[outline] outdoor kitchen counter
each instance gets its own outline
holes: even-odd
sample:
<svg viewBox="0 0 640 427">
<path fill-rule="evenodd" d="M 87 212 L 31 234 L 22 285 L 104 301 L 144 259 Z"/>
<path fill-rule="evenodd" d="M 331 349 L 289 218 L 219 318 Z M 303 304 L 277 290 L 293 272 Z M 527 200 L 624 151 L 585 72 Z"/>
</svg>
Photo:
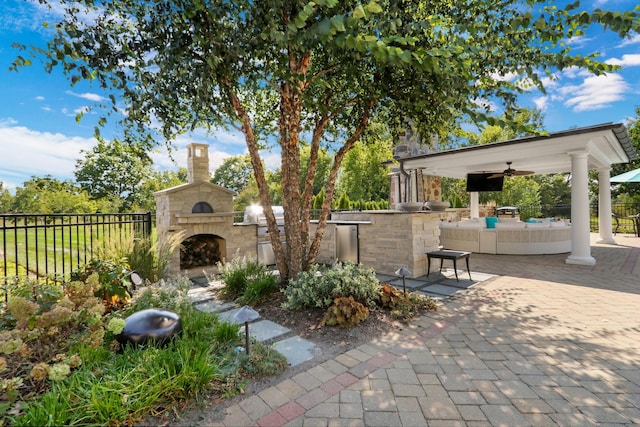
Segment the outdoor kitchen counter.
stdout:
<svg viewBox="0 0 640 427">
<path fill-rule="evenodd" d="M 437 250 L 440 245 L 440 235 L 439 222 L 456 217 L 456 210 L 438 211 L 427 211 L 409 212 L 389 210 L 332 212 L 332 218 L 327 223 L 325 234 L 317 261 L 330 263 L 336 260 L 337 250 L 336 239 L 338 227 L 346 225 L 357 225 L 357 233 L 358 263 L 373 269 L 378 273 L 393 275 L 398 268 L 405 266 L 412 272 L 412 277 L 419 277 L 426 274 L 427 264 L 426 253 Z M 311 223 L 313 233 L 318 221 Z"/>
</svg>

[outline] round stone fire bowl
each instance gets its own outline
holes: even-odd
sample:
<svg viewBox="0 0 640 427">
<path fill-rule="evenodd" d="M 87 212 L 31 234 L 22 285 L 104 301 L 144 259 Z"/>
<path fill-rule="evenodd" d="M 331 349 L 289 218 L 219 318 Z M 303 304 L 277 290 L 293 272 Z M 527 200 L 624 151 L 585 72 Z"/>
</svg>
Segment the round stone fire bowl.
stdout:
<svg viewBox="0 0 640 427">
<path fill-rule="evenodd" d="M 424 203 L 422 202 L 406 202 L 398 204 L 398 206 L 401 211 L 410 212 L 415 212 L 419 211 L 424 207 Z"/>
<path fill-rule="evenodd" d="M 425 204 L 426 207 L 433 211 L 443 211 L 450 207 L 450 203 L 446 201 L 445 202 L 437 201 L 427 201 Z"/>
</svg>

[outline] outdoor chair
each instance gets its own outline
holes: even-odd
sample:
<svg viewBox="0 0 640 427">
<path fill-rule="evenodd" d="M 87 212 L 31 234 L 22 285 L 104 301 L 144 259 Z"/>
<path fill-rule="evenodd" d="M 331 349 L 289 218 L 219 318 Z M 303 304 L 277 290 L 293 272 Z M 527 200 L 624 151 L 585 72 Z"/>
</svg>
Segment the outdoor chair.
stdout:
<svg viewBox="0 0 640 427">
<path fill-rule="evenodd" d="M 613 226 L 613 233 L 615 236 L 621 227 L 625 229 L 629 228 L 632 229 L 634 234 L 640 236 L 640 231 L 638 228 L 638 218 L 640 218 L 640 213 L 634 217 L 620 217 L 616 214 L 612 212 L 612 217 L 614 221 Z"/>
</svg>

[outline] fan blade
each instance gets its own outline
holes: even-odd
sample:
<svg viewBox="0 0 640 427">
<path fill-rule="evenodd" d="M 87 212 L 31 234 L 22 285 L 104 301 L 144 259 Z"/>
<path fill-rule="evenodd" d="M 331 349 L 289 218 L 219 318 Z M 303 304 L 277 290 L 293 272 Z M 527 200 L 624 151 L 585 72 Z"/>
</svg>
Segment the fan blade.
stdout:
<svg viewBox="0 0 640 427">
<path fill-rule="evenodd" d="M 490 175 L 487 177 L 488 179 L 504 177 L 505 176 L 504 173 L 495 173 L 491 175 Z"/>
<path fill-rule="evenodd" d="M 512 170 L 512 175 L 517 176 L 525 176 L 532 175 L 535 173 L 532 171 L 526 171 L 516 170 Z"/>
</svg>

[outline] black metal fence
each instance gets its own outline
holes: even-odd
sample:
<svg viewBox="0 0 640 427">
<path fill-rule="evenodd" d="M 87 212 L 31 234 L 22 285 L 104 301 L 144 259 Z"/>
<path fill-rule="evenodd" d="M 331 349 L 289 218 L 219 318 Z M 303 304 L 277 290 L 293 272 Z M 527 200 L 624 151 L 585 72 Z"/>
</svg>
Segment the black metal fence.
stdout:
<svg viewBox="0 0 640 427">
<path fill-rule="evenodd" d="M 98 249 L 117 239 L 123 240 L 133 237 L 151 236 L 153 222 L 151 213 L 99 213 L 97 214 L 0 214 L 0 248 L 2 261 L 0 273 L 5 279 L 16 276 L 21 277 L 26 276 L 51 279 L 66 279 L 74 270 L 93 259 Z"/>
<path fill-rule="evenodd" d="M 67 278 L 74 270 L 92 260 L 101 246 L 116 239 L 150 236 L 154 222 L 152 213 L 68 214 L 0 214 L 0 277 L 28 276 L 60 279 Z M 571 218 L 571 205 L 555 205 L 539 206 L 519 206 L 520 217 L 524 219 L 535 217 L 550 217 Z M 635 204 L 614 204 L 611 212 L 621 218 L 627 218 L 640 213 L 640 206 Z M 591 231 L 598 231 L 598 205 L 594 203 L 591 207 Z M 633 232 L 633 222 L 629 221 L 619 228 L 618 232 Z M 238 212 L 234 217 L 234 222 L 242 222 L 242 212 Z"/>
</svg>

